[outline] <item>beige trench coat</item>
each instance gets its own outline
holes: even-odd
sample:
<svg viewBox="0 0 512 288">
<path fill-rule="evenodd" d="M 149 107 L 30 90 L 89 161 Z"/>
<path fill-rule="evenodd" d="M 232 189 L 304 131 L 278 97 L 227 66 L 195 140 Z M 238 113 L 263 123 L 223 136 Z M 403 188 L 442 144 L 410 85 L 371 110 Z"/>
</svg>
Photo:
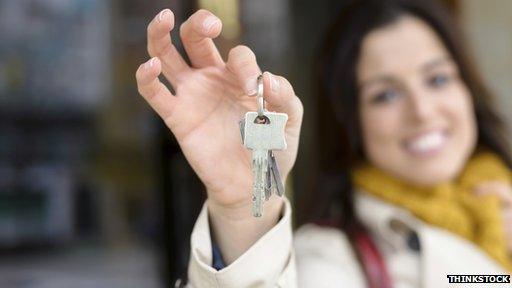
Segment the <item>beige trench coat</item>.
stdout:
<svg viewBox="0 0 512 288">
<path fill-rule="evenodd" d="M 219 271 L 212 268 L 212 252 L 208 214 L 208 202 L 206 202 L 195 224 L 191 237 L 191 252 L 188 270 L 189 283 L 187 287 L 199 288 L 208 287 L 238 288 L 245 287 L 283 287 L 296 288 L 349 287 L 355 288 L 366 287 L 363 273 L 345 234 L 338 229 L 322 227 L 312 224 L 303 225 L 293 235 L 291 224 L 291 206 L 286 198 L 282 217 L 278 224 L 263 236 L 247 251 L 227 267 Z M 480 249 L 468 241 L 449 232 L 424 223 L 405 210 L 380 200 L 359 190 L 355 195 L 355 209 L 360 218 L 372 232 L 371 236 L 383 255 L 395 288 L 420 287 L 431 288 L 446 287 L 483 287 L 477 284 L 448 284 L 447 274 L 508 274 Z M 409 248 L 406 235 L 403 231 L 414 231 L 419 238 L 420 250 Z M 493 286 L 485 283 L 485 287 L 504 287 L 508 284 L 497 284 Z"/>
</svg>

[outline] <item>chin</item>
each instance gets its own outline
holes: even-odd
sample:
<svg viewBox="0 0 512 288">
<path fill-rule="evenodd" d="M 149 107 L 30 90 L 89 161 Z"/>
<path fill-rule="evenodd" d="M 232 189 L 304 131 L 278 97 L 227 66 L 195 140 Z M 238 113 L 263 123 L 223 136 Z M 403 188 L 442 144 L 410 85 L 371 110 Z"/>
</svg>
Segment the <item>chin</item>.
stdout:
<svg viewBox="0 0 512 288">
<path fill-rule="evenodd" d="M 424 186 L 434 186 L 438 185 L 442 183 L 449 182 L 455 179 L 458 175 L 457 171 L 452 171 L 442 169 L 444 170 L 430 171 L 426 171 L 416 170 L 414 174 L 404 175 L 405 180 L 413 184 Z"/>
</svg>

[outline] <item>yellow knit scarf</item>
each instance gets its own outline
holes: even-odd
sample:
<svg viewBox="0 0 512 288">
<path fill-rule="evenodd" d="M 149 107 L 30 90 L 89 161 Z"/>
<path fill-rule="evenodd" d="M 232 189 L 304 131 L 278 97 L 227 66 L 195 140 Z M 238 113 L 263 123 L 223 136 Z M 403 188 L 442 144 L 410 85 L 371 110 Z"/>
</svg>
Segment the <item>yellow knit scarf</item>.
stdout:
<svg viewBox="0 0 512 288">
<path fill-rule="evenodd" d="M 446 229 L 471 241 L 480 247 L 512 273 L 512 258 L 507 248 L 501 210 L 501 203 L 497 196 L 476 196 L 472 190 L 479 183 L 498 180 L 512 184 L 512 172 L 497 155 L 489 152 L 481 151 L 471 158 L 457 179 L 451 183 L 443 183 L 433 187 L 419 187 L 402 181 L 367 163 L 362 164 L 352 171 L 352 179 L 355 186 L 369 193 L 398 206 L 404 207 L 417 217 L 427 223 Z"/>
</svg>

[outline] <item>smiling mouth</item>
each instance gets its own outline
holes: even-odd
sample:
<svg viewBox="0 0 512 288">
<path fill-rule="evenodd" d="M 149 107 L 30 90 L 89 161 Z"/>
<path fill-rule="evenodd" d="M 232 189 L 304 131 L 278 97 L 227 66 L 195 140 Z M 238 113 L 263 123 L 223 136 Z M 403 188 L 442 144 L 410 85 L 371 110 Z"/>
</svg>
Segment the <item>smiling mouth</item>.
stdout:
<svg viewBox="0 0 512 288">
<path fill-rule="evenodd" d="M 431 156 L 440 152 L 445 146 L 447 142 L 448 138 L 448 131 L 441 129 L 433 130 L 419 135 L 405 141 L 405 150 L 409 153 L 415 156 Z"/>
</svg>

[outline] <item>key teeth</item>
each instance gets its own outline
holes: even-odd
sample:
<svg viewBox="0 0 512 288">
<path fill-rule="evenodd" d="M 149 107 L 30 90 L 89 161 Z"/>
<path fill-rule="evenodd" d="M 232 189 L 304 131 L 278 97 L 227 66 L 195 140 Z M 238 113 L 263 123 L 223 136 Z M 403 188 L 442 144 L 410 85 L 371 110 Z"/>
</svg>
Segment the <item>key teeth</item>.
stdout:
<svg viewBox="0 0 512 288">
<path fill-rule="evenodd" d="M 277 182 L 276 180 L 276 185 L 279 186 L 279 189 L 275 189 L 277 190 L 277 195 L 281 197 L 284 195 L 285 191 L 284 185 L 281 183 L 277 183 Z"/>
<path fill-rule="evenodd" d="M 239 127 L 241 136 L 241 140 L 243 146 L 244 145 L 245 129 L 245 119 L 243 119 L 239 121 Z"/>
</svg>

